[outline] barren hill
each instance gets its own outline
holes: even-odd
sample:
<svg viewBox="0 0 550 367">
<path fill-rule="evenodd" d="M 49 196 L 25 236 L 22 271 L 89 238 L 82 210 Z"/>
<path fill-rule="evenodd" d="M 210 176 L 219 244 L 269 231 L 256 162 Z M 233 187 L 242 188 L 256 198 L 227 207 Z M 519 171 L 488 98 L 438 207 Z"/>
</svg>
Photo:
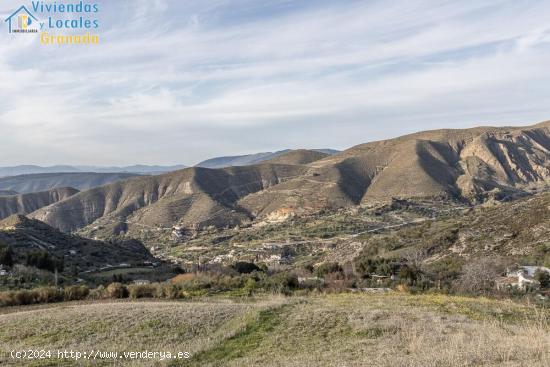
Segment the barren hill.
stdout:
<svg viewBox="0 0 550 367">
<path fill-rule="evenodd" d="M 274 158 L 268 160 L 264 163 L 279 164 L 295 164 L 299 165 L 308 164 L 313 162 L 324 158 L 329 156 L 329 154 L 313 150 L 300 149 L 296 150 L 290 150 Z"/>
<path fill-rule="evenodd" d="M 124 230 L 128 223 L 137 223 L 144 226 L 171 226 L 177 223 L 187 226 L 228 225 L 235 225 L 251 217 L 247 211 L 235 207 L 236 201 L 249 194 L 280 183 L 287 179 L 304 174 L 306 167 L 289 165 L 258 165 L 260 166 L 234 167 L 222 169 L 188 168 L 183 170 L 157 176 L 140 177 L 95 188 L 78 194 L 73 197 L 35 212 L 32 216 L 64 231 L 76 230 L 99 220 L 96 224 L 110 226 L 116 231 Z"/>
<path fill-rule="evenodd" d="M 50 204 L 63 200 L 79 192 L 78 190 L 71 188 L 60 188 L 42 192 L 5 196 L 0 196 L 0 220 L 14 214 L 28 214 Z"/>
<path fill-rule="evenodd" d="M 394 139 L 363 144 L 310 164 L 308 174 L 291 180 L 245 198 L 238 203 L 256 215 L 266 215 L 280 207 L 294 208 L 298 212 L 329 208 L 330 209 L 373 201 L 382 201 L 394 197 L 437 197 L 476 201 L 482 201 L 489 197 L 503 198 L 524 194 L 532 190 L 546 186 L 550 178 L 550 135 L 549 122 L 521 128 L 505 127 L 500 128 L 484 127 L 461 130 L 439 130 L 417 133 Z"/>
<path fill-rule="evenodd" d="M 191 168 L 155 177 L 136 178 L 87 191 L 33 213 L 33 216 L 63 230 L 76 230 L 92 223 L 103 226 L 115 226 L 122 231 L 130 224 L 167 227 L 177 224 L 187 227 L 212 225 L 219 226 L 231 226 L 283 210 L 287 213 L 298 214 L 348 207 L 374 201 L 383 201 L 396 197 L 405 198 L 412 197 L 449 198 L 480 203 L 488 198 L 504 199 L 514 196 L 520 196 L 545 187 L 550 181 L 550 122 L 527 127 L 483 127 L 460 130 L 447 129 L 422 132 L 388 140 L 359 145 L 337 154 L 314 160 L 311 153 L 300 150 L 278 157 L 274 161 L 252 166 L 217 169 Z M 272 164 L 280 161 L 293 164 Z"/>
</svg>

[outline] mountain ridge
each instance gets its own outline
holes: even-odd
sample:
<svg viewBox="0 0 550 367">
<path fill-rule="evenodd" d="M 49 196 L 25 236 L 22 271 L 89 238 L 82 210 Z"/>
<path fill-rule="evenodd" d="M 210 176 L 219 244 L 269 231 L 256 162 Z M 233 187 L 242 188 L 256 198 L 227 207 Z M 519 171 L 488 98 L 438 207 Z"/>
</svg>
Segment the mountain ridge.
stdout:
<svg viewBox="0 0 550 367">
<path fill-rule="evenodd" d="M 233 166 L 243 166 L 257 164 L 271 160 L 288 153 L 295 151 L 291 149 L 286 149 L 274 152 L 264 152 L 244 155 L 216 157 L 205 160 L 195 165 L 195 167 L 210 168 L 223 168 Z M 307 150 L 307 151 L 323 153 L 329 155 L 337 153 L 337 150 L 329 149 L 297 149 L 301 151 Z"/>
<path fill-rule="evenodd" d="M 111 227 L 123 232 L 131 225 L 201 227 L 212 225 L 220 227 L 237 225 L 261 219 L 282 210 L 295 216 L 325 210 L 333 210 L 397 198 L 425 197 L 480 202 L 491 199 L 500 200 L 525 195 L 550 185 L 550 121 L 531 126 L 513 127 L 479 127 L 468 129 L 441 129 L 415 133 L 391 139 L 360 144 L 333 155 L 315 158 L 307 161 L 291 160 L 280 164 L 267 161 L 254 165 L 216 169 L 194 167 L 150 178 L 137 178 L 109 185 L 99 190 L 80 193 L 68 199 L 41 209 L 30 215 L 66 231 L 78 230 L 93 223 Z"/>
<path fill-rule="evenodd" d="M 81 191 L 113 182 L 138 176 L 137 174 L 125 173 L 106 173 L 84 172 L 71 172 L 69 173 L 48 173 L 21 175 L 16 176 L 0 177 L 0 190 L 14 191 L 23 194 L 25 193 L 40 192 L 63 187 L 72 187 Z"/>
<path fill-rule="evenodd" d="M 50 204 L 63 200 L 79 192 L 79 191 L 73 188 L 56 188 L 48 191 L 7 196 L 0 196 L 0 219 L 6 218 L 15 214 L 28 214 Z"/>
</svg>

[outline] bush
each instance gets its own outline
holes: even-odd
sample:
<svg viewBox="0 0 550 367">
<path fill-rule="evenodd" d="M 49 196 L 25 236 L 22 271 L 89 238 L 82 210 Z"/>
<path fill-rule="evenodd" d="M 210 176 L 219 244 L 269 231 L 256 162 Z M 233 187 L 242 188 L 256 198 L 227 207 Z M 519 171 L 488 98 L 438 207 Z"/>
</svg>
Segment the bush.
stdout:
<svg viewBox="0 0 550 367">
<path fill-rule="evenodd" d="M 463 266 L 461 274 L 456 284 L 459 291 L 476 295 L 490 293 L 494 291 L 494 280 L 505 271 L 506 265 L 501 258 L 486 257 L 473 259 L 468 263 Z"/>
<path fill-rule="evenodd" d="M 158 284 L 157 287 L 156 292 L 156 297 L 159 298 L 174 299 L 179 298 L 179 291 L 178 287 L 172 284 Z"/>
<path fill-rule="evenodd" d="M 537 269 L 534 275 L 535 279 L 540 283 L 541 288 L 546 288 L 550 287 L 550 274 L 546 271 L 539 269 Z"/>
<path fill-rule="evenodd" d="M 44 288 L 39 288 L 29 291 L 34 294 L 34 303 L 45 303 L 58 302 L 64 300 L 64 295 L 63 291 L 57 288 L 53 287 L 42 287 Z"/>
<path fill-rule="evenodd" d="M 299 288 L 299 283 L 297 278 L 295 275 L 287 273 L 279 273 L 272 276 L 267 277 L 262 280 L 262 286 L 268 291 L 276 292 L 281 293 L 288 294 L 292 290 Z"/>
<path fill-rule="evenodd" d="M 38 303 L 46 303 L 62 301 L 63 299 L 63 292 L 57 288 L 51 287 L 45 287 L 41 288 L 37 288 L 32 290 L 25 290 L 2 292 L 0 294 L 0 306 L 11 306 L 28 305 Z"/>
<path fill-rule="evenodd" d="M 256 264 L 249 262 L 237 262 L 232 266 L 238 273 L 243 274 L 249 274 L 255 271 L 261 271 L 261 270 Z"/>
<path fill-rule="evenodd" d="M 99 285 L 99 286 L 95 288 L 90 291 L 89 298 L 95 300 L 104 299 L 109 297 L 106 289 L 103 285 Z"/>
<path fill-rule="evenodd" d="M 148 284 L 144 284 L 146 285 L 130 285 L 128 288 L 130 298 L 134 299 L 141 298 L 153 298 L 158 294 L 156 285 Z"/>
<path fill-rule="evenodd" d="M 323 277 L 327 274 L 332 273 L 341 273 L 343 270 L 341 266 L 336 262 L 326 262 L 316 267 L 315 272 L 317 277 Z"/>
<path fill-rule="evenodd" d="M 127 298 L 129 294 L 128 289 L 123 284 L 119 283 L 112 283 L 108 285 L 106 289 L 106 293 L 107 297 L 112 298 Z"/>
<path fill-rule="evenodd" d="M 88 287 L 83 285 L 79 286 L 70 286 L 64 289 L 64 301 L 83 300 L 89 295 L 90 291 Z"/>
</svg>

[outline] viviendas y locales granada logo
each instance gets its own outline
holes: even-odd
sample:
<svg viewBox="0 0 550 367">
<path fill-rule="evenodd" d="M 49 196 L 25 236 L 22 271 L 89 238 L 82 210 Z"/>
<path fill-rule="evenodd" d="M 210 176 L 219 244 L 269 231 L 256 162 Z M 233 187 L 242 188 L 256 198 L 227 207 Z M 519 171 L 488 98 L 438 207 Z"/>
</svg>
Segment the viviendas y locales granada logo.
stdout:
<svg viewBox="0 0 550 367">
<path fill-rule="evenodd" d="M 30 34 L 39 35 L 41 45 L 97 45 L 100 41 L 100 37 L 96 32 L 99 30 L 100 22 L 98 18 L 100 10 L 99 4 L 94 2 L 80 1 L 32 1 L 30 6 L 22 5 L 5 19 L 7 26 L 8 33 L 15 35 L 26 34 Z"/>
</svg>

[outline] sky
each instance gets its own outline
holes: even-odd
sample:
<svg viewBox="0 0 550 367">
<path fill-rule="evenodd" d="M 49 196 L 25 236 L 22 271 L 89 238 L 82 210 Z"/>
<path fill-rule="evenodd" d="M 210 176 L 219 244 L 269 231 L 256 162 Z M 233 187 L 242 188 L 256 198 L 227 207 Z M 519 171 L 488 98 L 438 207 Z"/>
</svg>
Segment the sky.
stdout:
<svg viewBox="0 0 550 367">
<path fill-rule="evenodd" d="M 360 143 L 389 138 L 416 131 L 440 128 L 463 128 L 481 125 L 527 125 L 550 119 L 550 1 L 509 0 L 473 1 L 372 0 L 360 1 L 336 0 L 137 0 L 83 1 L 99 4 L 99 28 L 91 32 L 100 35 L 100 45 L 41 45 L 37 34 L 9 34 L 5 19 L 22 4 L 31 7 L 31 0 L 4 0 L 0 1 L 0 166 L 39 164 L 119 165 L 142 164 L 194 164 L 206 158 L 293 148 L 325 148 L 344 149 Z M 53 29 L 50 34 L 70 33 Z M 56 0 L 57 4 L 79 2 Z"/>
</svg>

